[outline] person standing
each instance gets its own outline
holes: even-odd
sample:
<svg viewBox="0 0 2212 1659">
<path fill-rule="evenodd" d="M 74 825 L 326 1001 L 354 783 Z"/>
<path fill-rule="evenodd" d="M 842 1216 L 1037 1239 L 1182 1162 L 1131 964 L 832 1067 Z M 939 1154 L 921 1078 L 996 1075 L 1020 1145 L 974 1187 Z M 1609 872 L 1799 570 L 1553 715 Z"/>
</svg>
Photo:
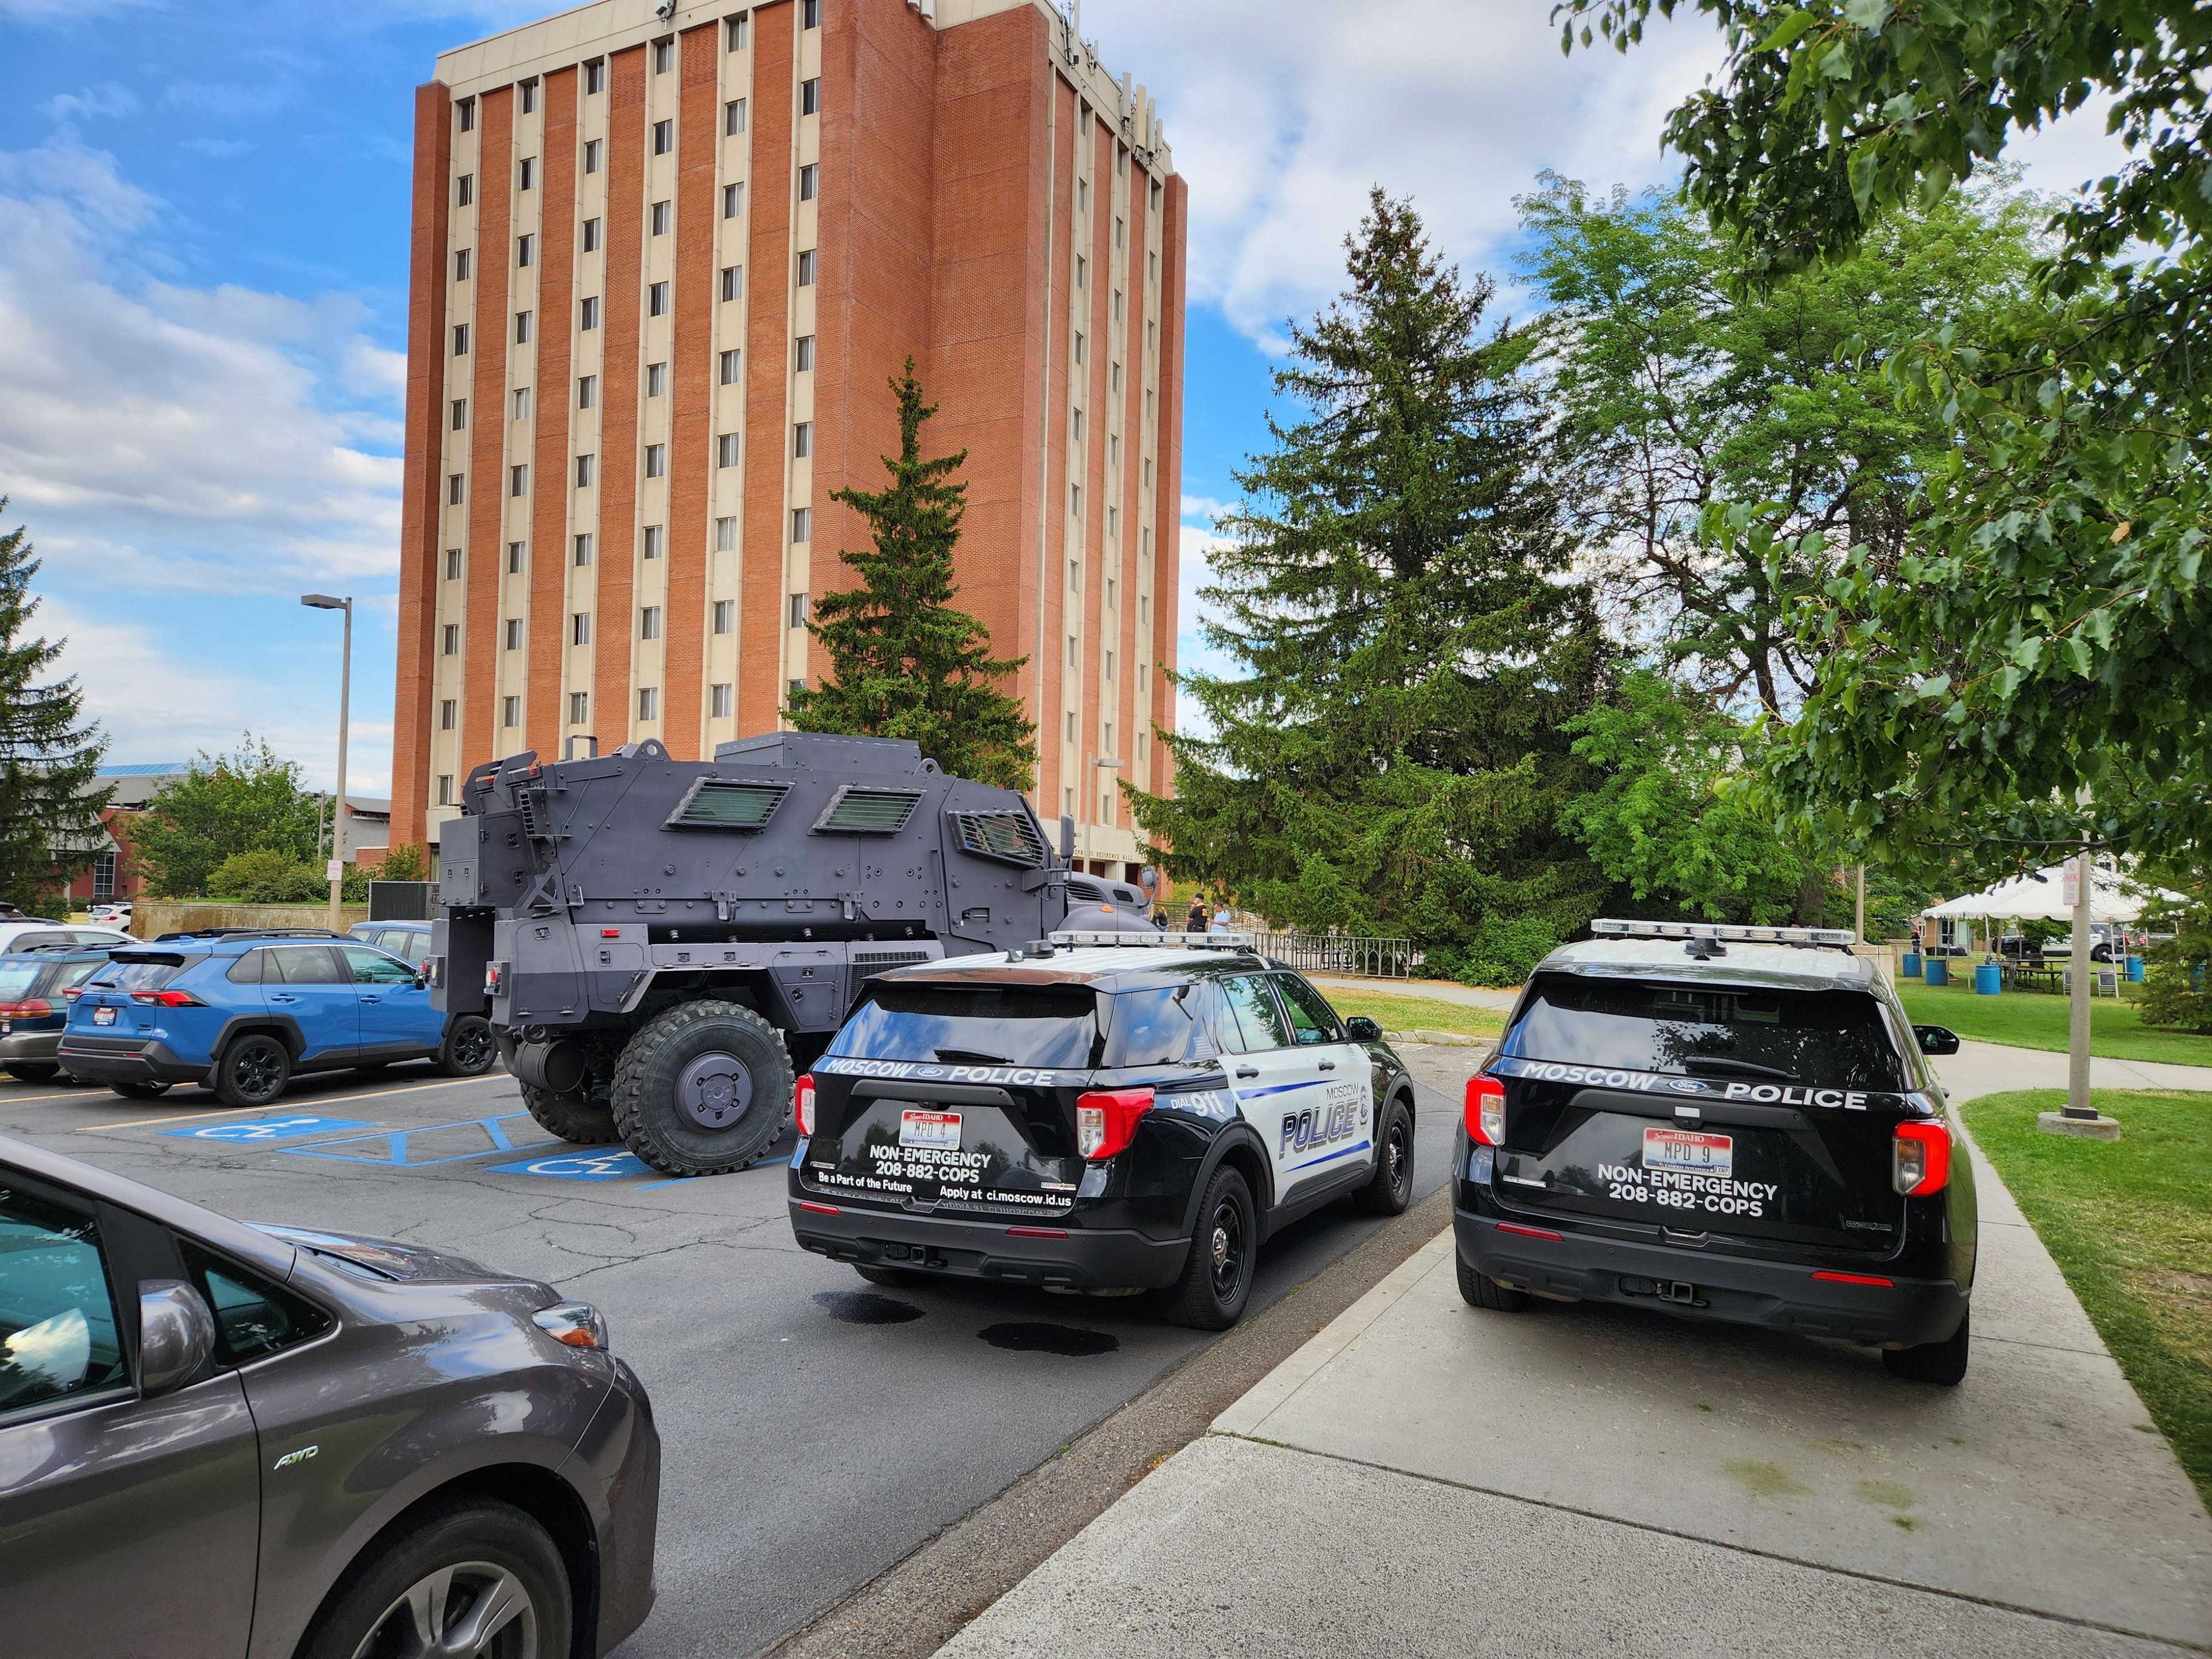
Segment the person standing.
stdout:
<svg viewBox="0 0 2212 1659">
<path fill-rule="evenodd" d="M 1196 894 L 1192 898 L 1186 919 L 1186 930 L 1195 933 L 1206 932 L 1207 925 L 1207 906 L 1203 894 Z"/>
</svg>

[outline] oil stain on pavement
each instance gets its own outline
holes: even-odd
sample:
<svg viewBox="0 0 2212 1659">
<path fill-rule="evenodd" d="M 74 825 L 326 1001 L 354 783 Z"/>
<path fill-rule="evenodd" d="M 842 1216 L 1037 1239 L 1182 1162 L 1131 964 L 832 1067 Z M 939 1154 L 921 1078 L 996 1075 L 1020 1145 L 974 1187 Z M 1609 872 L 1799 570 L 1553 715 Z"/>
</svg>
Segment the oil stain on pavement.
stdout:
<svg viewBox="0 0 2212 1659">
<path fill-rule="evenodd" d="M 924 1317 L 923 1310 L 909 1303 L 867 1291 L 819 1291 L 811 1298 L 836 1319 L 843 1322 L 862 1325 L 885 1325 L 908 1322 Z"/>
<path fill-rule="evenodd" d="M 1046 1322 L 1010 1322 L 994 1324 L 977 1332 L 980 1338 L 995 1347 L 1013 1352 L 1040 1352 L 1073 1357 L 1088 1357 L 1115 1352 L 1120 1347 L 1119 1339 L 1109 1333 Z"/>
</svg>

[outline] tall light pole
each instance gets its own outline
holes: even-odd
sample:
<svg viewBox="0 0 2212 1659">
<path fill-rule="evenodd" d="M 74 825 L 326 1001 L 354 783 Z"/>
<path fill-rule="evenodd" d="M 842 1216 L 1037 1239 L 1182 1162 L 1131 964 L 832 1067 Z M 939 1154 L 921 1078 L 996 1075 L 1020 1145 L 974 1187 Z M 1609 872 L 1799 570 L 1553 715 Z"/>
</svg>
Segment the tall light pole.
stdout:
<svg viewBox="0 0 2212 1659">
<path fill-rule="evenodd" d="M 332 813 L 331 855 L 326 872 L 329 879 L 327 926 L 331 933 L 341 933 L 344 794 L 346 781 L 349 708 L 350 655 L 353 601 L 350 597 L 340 598 L 318 593 L 301 595 L 301 604 L 308 608 L 343 612 L 343 638 L 342 655 L 341 698 L 337 752 L 337 779 Z"/>
</svg>

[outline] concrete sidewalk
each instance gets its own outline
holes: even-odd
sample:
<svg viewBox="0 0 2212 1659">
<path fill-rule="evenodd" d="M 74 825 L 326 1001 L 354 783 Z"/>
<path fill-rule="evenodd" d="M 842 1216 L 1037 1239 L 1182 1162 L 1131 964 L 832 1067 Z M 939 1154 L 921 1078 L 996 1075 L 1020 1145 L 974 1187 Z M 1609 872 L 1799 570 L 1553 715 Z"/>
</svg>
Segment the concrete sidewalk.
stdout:
<svg viewBox="0 0 2212 1659">
<path fill-rule="evenodd" d="M 1310 981 L 1325 992 L 1352 992 L 1421 998 L 1498 1012 L 1510 1012 L 1520 994 L 1518 989 L 1502 990 L 1473 988 L 1450 981 L 1411 979 L 1362 978 L 1352 979 L 1311 974 Z"/>
<path fill-rule="evenodd" d="M 1650 1656 L 1838 1656 L 1895 1649 L 1971 1656 L 2167 1656 L 2212 1647 L 2212 1520 L 2011 1197 L 1976 1152 L 1983 1228 L 1972 1370 L 1955 1391 L 1899 1382 L 1868 1350 L 1612 1307 L 1547 1305 L 1517 1316 L 1475 1311 L 1458 1297 L 1448 1231 L 1382 1283 L 942 1650 L 950 1659 L 1057 1654 Z M 1954 1097 L 2045 1084 L 2049 1056 L 1976 1044 L 1943 1066 Z M 2100 1078 L 2106 1086 L 2208 1086 L 2212 1070 L 2139 1067 L 2197 1076 Z"/>
</svg>

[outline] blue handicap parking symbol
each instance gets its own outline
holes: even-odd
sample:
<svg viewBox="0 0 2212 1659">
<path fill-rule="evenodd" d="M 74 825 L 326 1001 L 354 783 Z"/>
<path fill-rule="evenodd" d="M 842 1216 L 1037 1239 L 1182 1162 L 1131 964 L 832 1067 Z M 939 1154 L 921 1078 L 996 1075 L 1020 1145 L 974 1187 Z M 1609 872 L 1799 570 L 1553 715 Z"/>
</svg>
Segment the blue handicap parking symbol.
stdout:
<svg viewBox="0 0 2212 1659">
<path fill-rule="evenodd" d="M 301 1114 L 292 1114 L 216 1124 L 171 1128 L 161 1132 L 167 1136 L 234 1144 L 258 1144 L 373 1127 L 368 1121 Z"/>
<path fill-rule="evenodd" d="M 565 1153 L 488 1167 L 494 1172 L 518 1173 L 551 1178 L 600 1182 L 652 1173 L 650 1167 L 629 1152 L 611 1151 Z"/>
</svg>

